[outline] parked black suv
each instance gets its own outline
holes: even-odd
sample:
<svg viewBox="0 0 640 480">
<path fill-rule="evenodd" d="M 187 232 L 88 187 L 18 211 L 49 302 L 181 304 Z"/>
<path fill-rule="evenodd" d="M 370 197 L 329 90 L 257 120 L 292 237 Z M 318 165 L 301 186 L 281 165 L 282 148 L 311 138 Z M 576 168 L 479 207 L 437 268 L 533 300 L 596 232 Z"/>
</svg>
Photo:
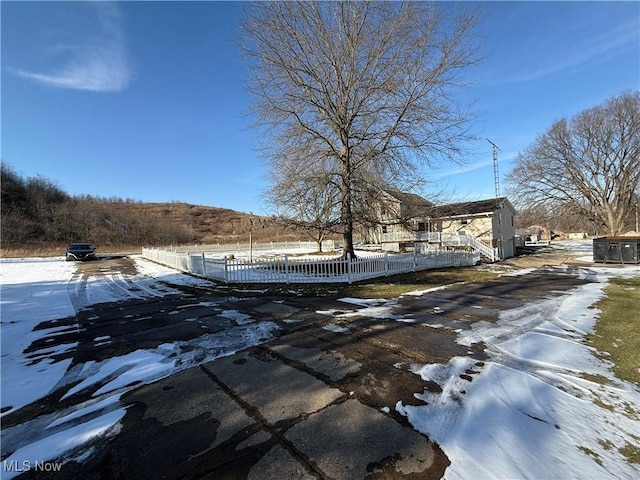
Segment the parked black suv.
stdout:
<svg viewBox="0 0 640 480">
<path fill-rule="evenodd" d="M 85 243 L 73 243 L 67 248 L 66 255 L 66 261 L 81 260 L 91 260 L 96 258 L 95 251 L 97 250 L 91 244 Z"/>
</svg>

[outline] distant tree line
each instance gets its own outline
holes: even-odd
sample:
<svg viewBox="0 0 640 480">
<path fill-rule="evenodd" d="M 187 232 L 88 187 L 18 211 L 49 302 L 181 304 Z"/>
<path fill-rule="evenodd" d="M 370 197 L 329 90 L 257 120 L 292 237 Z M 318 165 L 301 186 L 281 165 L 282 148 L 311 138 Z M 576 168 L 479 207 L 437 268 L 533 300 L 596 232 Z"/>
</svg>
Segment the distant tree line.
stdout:
<svg viewBox="0 0 640 480">
<path fill-rule="evenodd" d="M 589 215 L 574 211 L 571 205 L 559 202 L 549 201 L 546 205 L 530 206 L 521 207 L 516 218 L 516 227 L 521 230 L 535 225 L 544 227 L 556 234 L 575 232 L 583 232 L 591 236 L 598 236 L 611 235 L 611 233 L 603 223 L 596 221 Z M 638 222 L 640 222 L 640 194 L 633 197 L 632 203 L 628 209 L 625 216 L 621 233 L 638 230 Z"/>
<path fill-rule="evenodd" d="M 3 162 L 1 170 L 1 239 L 3 248 L 7 248 L 40 244 L 59 244 L 77 241 L 88 241 L 102 246 L 113 245 L 176 244 L 194 241 L 194 231 L 189 225 L 167 221 L 159 221 L 158 216 L 150 213 L 148 209 L 135 208 L 135 204 L 142 204 L 132 200 L 95 198 L 90 196 L 71 196 L 53 182 L 43 177 L 23 178 Z"/>
</svg>

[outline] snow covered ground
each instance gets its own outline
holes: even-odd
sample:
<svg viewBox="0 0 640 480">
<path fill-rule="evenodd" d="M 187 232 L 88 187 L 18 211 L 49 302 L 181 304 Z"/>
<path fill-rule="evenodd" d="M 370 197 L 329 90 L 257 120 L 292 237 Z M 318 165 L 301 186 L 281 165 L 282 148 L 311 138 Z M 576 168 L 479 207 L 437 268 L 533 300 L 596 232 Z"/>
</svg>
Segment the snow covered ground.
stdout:
<svg viewBox="0 0 640 480">
<path fill-rule="evenodd" d="M 627 445 L 640 445 L 640 390 L 613 377 L 609 363 L 598 359 L 582 339 L 594 326 L 598 311 L 590 307 L 602 296 L 602 290 L 611 276 L 640 275 L 638 266 L 611 269 L 594 266 L 584 270 L 593 281 L 568 294 L 504 312 L 497 323 L 478 323 L 470 330 L 458 331 L 458 342 L 463 345 L 484 341 L 490 359 L 481 363 L 467 357 L 455 357 L 447 365 L 413 365 L 413 372 L 442 386 L 442 393 L 417 393 L 429 404 L 422 406 L 406 406 L 399 402 L 395 407 L 416 428 L 438 443 L 452 462 L 445 474 L 447 480 L 477 478 L 495 479 L 514 478 L 640 478 L 640 465 L 628 463 L 619 451 Z M 76 313 L 71 299 L 76 298 L 75 265 L 58 259 L 8 259 L 0 261 L 2 368 L 0 396 L 3 416 L 41 398 L 69 380 L 70 359 L 53 362 L 50 358 L 75 348 L 73 342 L 38 352 L 39 357 L 28 356 L 24 351 L 37 340 L 64 333 L 74 326 L 39 327 L 44 321 L 71 317 Z M 16 474 L 7 467 L 49 460 L 100 435 L 115 435 L 125 411 L 118 401 L 127 390 L 195 364 L 195 358 L 176 358 L 177 345 L 168 343 L 151 350 L 141 350 L 101 362 L 88 362 L 73 372 L 76 383 L 67 396 L 91 384 L 101 385 L 87 402 L 3 430 L 3 445 L 20 445 L 2 464 L 2 478 L 11 478 Z M 178 285 L 204 282 L 137 258 L 138 275 L 132 281 L 137 288 L 127 291 L 102 280 L 88 279 L 85 299 L 90 302 L 118 301 L 135 295 L 141 298 L 174 294 L 173 290 L 158 282 L 159 277 Z M 193 343 L 216 344 L 217 355 L 228 354 L 264 340 L 273 334 L 274 324 L 262 324 L 231 310 L 222 313 L 237 320 L 237 326 L 220 337 L 194 339 Z M 358 314 L 386 318 L 401 322 L 390 313 L 396 301 L 367 303 L 353 299 L 344 300 L 365 307 Z M 348 329 L 336 324 L 342 333 L 348 334 Z M 594 382 L 597 377 L 607 382 Z"/>
<path fill-rule="evenodd" d="M 440 445 L 452 462 L 445 475 L 447 480 L 476 478 L 491 479 L 520 478 L 551 479 L 581 478 L 598 479 L 640 478 L 640 465 L 628 463 L 619 451 L 629 446 L 640 447 L 640 391 L 633 385 L 619 380 L 610 371 L 611 364 L 598 359 L 583 340 L 584 335 L 592 330 L 599 310 L 590 308 L 602 295 L 602 289 L 610 276 L 640 275 L 638 266 L 624 269 L 591 268 L 588 273 L 595 282 L 586 284 L 570 294 L 504 312 L 496 324 L 480 322 L 469 331 L 458 332 L 458 343 L 467 346 L 477 342 L 485 342 L 490 360 L 480 363 L 468 357 L 455 357 L 446 365 L 414 365 L 413 370 L 425 380 L 433 380 L 443 388 L 442 393 L 426 393 L 416 396 L 427 402 L 427 406 L 395 405 L 398 411 L 407 416 L 414 428 L 426 434 Z"/>
<path fill-rule="evenodd" d="M 562 241 L 553 240 L 550 246 L 552 250 L 560 250 L 567 251 L 579 260 L 585 262 L 593 262 L 593 239 L 577 239 L 573 240 L 560 240 Z"/>
<path fill-rule="evenodd" d="M 126 412 L 118 402 L 124 393 L 142 384 L 154 381 L 188 367 L 226 355 L 270 339 L 277 326 L 270 322 L 259 322 L 233 310 L 223 311 L 221 315 L 234 321 L 236 326 L 216 334 L 208 334 L 192 340 L 162 344 L 153 349 L 142 349 L 98 362 L 92 361 L 71 367 L 72 359 L 53 359 L 74 350 L 78 342 L 60 342 L 56 347 L 47 347 L 48 339 L 71 333 L 79 327 L 73 322 L 64 322 L 59 326 L 51 326 L 53 320 L 74 317 L 76 309 L 97 303 L 166 296 L 180 293 L 166 286 L 165 282 L 180 285 L 207 284 L 205 282 L 136 257 L 138 275 L 124 279 L 120 273 L 108 274 L 82 279 L 76 275 L 76 265 L 61 258 L 45 259 L 9 259 L 0 261 L 1 314 L 0 319 L 1 349 L 0 418 L 45 397 L 52 391 L 70 385 L 60 400 L 64 401 L 85 389 L 96 389 L 89 400 L 61 408 L 53 414 L 41 415 L 34 420 L 2 429 L 3 454 L 0 477 L 4 479 L 12 478 L 21 471 L 52 459 L 99 436 L 118 434 L 119 422 Z M 107 337 L 93 339 L 97 343 L 110 341 Z M 45 345 L 34 352 L 32 347 L 40 342 Z M 14 452 L 5 459 L 6 451 Z"/>
</svg>

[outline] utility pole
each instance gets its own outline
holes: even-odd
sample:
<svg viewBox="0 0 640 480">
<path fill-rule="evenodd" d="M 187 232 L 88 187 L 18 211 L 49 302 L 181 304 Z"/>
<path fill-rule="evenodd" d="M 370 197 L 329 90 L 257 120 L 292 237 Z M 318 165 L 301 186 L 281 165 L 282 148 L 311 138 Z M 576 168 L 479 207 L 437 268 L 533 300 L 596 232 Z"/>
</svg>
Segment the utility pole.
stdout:
<svg viewBox="0 0 640 480">
<path fill-rule="evenodd" d="M 253 232 L 254 218 L 249 218 L 250 224 L 249 241 L 249 245 L 250 263 L 252 263 L 253 259 L 253 240 L 252 236 Z"/>
</svg>

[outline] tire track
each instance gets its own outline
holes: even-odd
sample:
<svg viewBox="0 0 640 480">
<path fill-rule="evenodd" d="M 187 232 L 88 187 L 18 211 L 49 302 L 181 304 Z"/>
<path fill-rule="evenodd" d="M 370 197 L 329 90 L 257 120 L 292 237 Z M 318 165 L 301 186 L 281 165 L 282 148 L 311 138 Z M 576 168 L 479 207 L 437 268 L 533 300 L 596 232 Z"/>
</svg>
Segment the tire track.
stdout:
<svg viewBox="0 0 640 480">
<path fill-rule="evenodd" d="M 76 271 L 76 272 L 69 281 L 67 285 L 67 292 L 73 307 L 75 311 L 76 315 L 83 309 L 87 308 L 89 305 L 89 301 L 87 293 L 87 277 L 81 272 Z"/>
</svg>

